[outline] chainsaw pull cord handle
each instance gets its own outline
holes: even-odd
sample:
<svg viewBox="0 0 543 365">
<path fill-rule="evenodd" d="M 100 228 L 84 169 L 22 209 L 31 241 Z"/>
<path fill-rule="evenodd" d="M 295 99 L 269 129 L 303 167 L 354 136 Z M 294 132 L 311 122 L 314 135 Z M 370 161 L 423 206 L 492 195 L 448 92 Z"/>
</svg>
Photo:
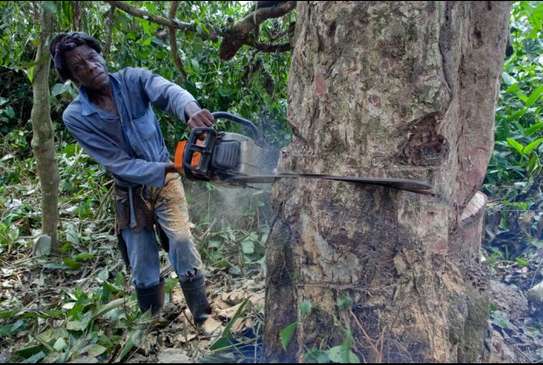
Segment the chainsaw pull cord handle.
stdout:
<svg viewBox="0 0 543 365">
<path fill-rule="evenodd" d="M 246 119 L 230 113 L 226 112 L 218 111 L 220 112 L 213 112 L 212 114 L 215 119 L 226 119 L 237 123 L 249 130 L 252 135 L 251 137 L 254 139 L 257 144 L 262 146 L 264 142 L 262 135 L 258 128 L 250 121 Z"/>
</svg>

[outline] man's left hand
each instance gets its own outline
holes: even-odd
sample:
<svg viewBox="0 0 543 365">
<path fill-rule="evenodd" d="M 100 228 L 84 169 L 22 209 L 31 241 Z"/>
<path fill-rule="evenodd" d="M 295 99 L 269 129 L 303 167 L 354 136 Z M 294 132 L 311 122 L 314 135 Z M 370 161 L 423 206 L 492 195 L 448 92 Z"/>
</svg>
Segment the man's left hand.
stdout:
<svg viewBox="0 0 543 365">
<path fill-rule="evenodd" d="M 190 128 L 192 129 L 200 127 L 211 127 L 214 122 L 214 118 L 212 114 L 206 109 L 200 109 L 195 103 L 191 103 L 190 107 L 191 111 L 187 110 L 187 114 L 191 115 L 187 123 Z"/>
</svg>

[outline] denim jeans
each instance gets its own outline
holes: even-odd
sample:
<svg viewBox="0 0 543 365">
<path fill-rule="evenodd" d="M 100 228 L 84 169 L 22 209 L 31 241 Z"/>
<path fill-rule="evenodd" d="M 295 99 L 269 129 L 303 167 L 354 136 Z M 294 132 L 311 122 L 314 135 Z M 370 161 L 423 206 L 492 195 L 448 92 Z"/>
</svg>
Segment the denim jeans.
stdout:
<svg viewBox="0 0 543 365">
<path fill-rule="evenodd" d="M 144 196 L 147 202 L 152 205 L 156 221 L 167 235 L 169 243 L 169 259 L 181 281 L 201 272 L 203 264 L 196 248 L 190 231 L 187 204 L 180 176 L 171 172 L 166 177 L 166 182 L 162 188 L 148 187 Z M 134 284 L 138 288 L 148 288 L 159 284 L 160 278 L 159 246 L 154 232 L 143 228 L 139 232 L 129 228 L 121 230 L 122 237 L 125 241 Z"/>
</svg>

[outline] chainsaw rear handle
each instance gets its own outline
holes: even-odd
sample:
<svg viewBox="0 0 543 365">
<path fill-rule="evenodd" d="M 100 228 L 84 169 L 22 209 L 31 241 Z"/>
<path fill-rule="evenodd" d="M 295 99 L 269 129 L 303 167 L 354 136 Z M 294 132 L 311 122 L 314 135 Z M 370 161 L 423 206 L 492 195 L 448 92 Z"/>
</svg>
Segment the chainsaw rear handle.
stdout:
<svg viewBox="0 0 543 365">
<path fill-rule="evenodd" d="M 233 114 L 227 112 L 223 112 L 219 111 L 220 112 L 213 112 L 212 114 L 215 119 L 226 119 L 237 123 L 249 130 L 252 135 L 252 137 L 258 145 L 263 145 L 263 139 L 261 134 L 259 130 L 252 122 L 248 120 Z"/>
</svg>

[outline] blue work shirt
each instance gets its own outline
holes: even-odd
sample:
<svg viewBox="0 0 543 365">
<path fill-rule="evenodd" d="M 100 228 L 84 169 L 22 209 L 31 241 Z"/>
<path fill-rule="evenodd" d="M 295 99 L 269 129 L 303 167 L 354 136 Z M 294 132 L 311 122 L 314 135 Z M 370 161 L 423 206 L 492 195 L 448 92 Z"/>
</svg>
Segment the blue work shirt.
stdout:
<svg viewBox="0 0 543 365">
<path fill-rule="evenodd" d="M 114 73 L 109 74 L 115 103 L 119 115 L 111 114 L 99 108 L 89 100 L 85 88 L 81 86 L 79 96 L 73 100 L 63 113 L 63 120 L 65 125 L 87 154 L 103 166 L 115 177 L 117 184 L 128 187 L 139 185 L 147 185 L 161 188 L 164 184 L 165 168 L 170 162 L 170 155 L 167 149 L 156 117 L 151 106 L 155 106 L 175 116 L 186 123 L 184 110 L 188 103 L 196 101 L 191 94 L 177 85 L 143 68 L 126 68 Z"/>
</svg>

